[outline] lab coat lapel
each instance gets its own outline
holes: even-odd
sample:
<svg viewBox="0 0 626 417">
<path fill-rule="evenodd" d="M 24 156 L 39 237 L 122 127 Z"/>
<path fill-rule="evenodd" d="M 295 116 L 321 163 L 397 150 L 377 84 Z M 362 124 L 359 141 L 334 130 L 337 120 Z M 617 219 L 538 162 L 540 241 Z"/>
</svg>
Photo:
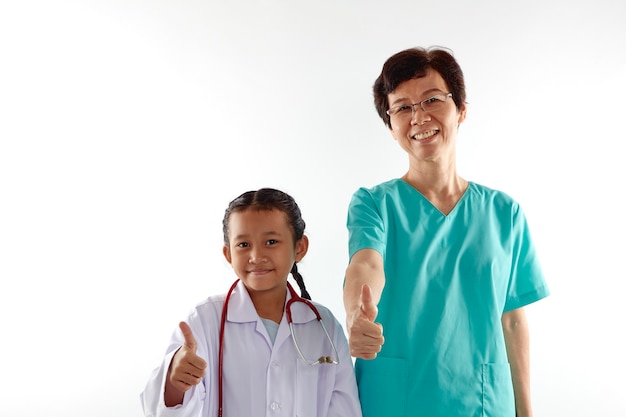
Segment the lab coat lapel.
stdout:
<svg viewBox="0 0 626 417">
<path fill-rule="evenodd" d="M 286 317 L 284 313 L 274 342 L 273 350 L 278 351 L 281 347 L 284 342 L 290 340 L 291 336 L 290 330 L 287 321 Z"/>
</svg>

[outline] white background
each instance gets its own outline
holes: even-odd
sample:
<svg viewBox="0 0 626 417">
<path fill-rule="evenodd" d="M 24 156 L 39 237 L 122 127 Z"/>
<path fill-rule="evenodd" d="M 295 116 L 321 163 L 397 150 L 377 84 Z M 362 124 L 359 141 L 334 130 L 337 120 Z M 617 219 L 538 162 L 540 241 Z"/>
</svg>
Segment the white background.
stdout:
<svg viewBox="0 0 626 417">
<path fill-rule="evenodd" d="M 353 190 L 403 175 L 408 161 L 375 113 L 370 89 L 386 57 L 407 47 L 441 45 L 451 48 L 465 72 L 469 105 L 468 116 L 459 133 L 459 171 L 466 178 L 507 192 L 523 204 L 553 295 L 527 308 L 531 327 L 533 399 L 536 416 L 625 416 L 624 295 L 624 127 L 626 56 L 626 4 L 622 1 L 364 1 L 64 0 L 5 2 L 0 7 L 0 345 L 0 414 L 13 417 L 50 416 L 141 416 L 139 395 L 152 369 L 158 365 L 171 332 L 194 304 L 210 294 L 224 292 L 235 277 L 221 256 L 223 211 L 230 200 L 245 191 L 265 186 L 279 187 L 297 198 L 306 221 L 312 248 L 300 267 L 313 298 L 329 306 L 343 323 L 341 288 L 347 257 L 346 208 Z"/>
</svg>

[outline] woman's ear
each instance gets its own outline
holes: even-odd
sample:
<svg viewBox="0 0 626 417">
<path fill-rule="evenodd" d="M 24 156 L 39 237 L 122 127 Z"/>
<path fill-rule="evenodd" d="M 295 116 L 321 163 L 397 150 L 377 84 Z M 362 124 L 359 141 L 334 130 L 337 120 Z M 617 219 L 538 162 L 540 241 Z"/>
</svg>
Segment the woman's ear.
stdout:
<svg viewBox="0 0 626 417">
<path fill-rule="evenodd" d="M 388 129 L 390 134 L 394 140 L 394 141 L 398 142 L 398 139 L 396 137 L 395 132 L 391 126 L 389 126 Z"/>
<path fill-rule="evenodd" d="M 225 258 L 229 264 L 232 264 L 232 259 L 230 253 L 229 247 L 226 245 L 224 245 L 223 248 L 223 254 Z"/>
<path fill-rule="evenodd" d="M 460 126 L 461 123 L 465 120 L 467 112 L 467 104 L 464 102 L 458 112 L 458 121 L 457 125 Z"/>
<path fill-rule="evenodd" d="M 307 236 L 303 234 L 303 237 L 297 242 L 296 243 L 296 248 L 295 258 L 296 262 L 300 262 L 304 257 L 308 251 L 309 241 Z"/>
</svg>

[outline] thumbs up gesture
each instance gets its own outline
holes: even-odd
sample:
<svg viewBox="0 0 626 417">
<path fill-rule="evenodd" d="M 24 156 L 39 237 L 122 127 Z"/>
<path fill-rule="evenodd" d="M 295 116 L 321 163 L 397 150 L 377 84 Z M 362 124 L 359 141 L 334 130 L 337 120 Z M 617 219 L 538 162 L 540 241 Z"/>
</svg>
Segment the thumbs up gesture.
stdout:
<svg viewBox="0 0 626 417">
<path fill-rule="evenodd" d="M 361 288 L 358 307 L 348 314 L 347 321 L 350 350 L 352 356 L 365 359 L 374 359 L 380 351 L 384 342 L 382 325 L 374 322 L 378 313 L 378 309 L 373 300 L 372 291 L 368 284 L 363 284 Z"/>
<path fill-rule="evenodd" d="M 207 362 L 196 354 L 197 344 L 190 327 L 186 322 L 180 322 L 179 326 L 184 338 L 184 343 L 174 356 L 170 365 L 167 382 L 170 386 L 183 393 L 200 382 L 205 373 Z"/>
</svg>

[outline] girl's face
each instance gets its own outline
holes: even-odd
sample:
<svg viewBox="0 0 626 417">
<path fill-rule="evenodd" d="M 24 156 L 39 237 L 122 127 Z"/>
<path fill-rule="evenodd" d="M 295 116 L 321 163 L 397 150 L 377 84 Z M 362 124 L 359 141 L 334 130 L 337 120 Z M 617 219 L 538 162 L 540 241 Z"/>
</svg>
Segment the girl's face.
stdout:
<svg viewBox="0 0 626 417">
<path fill-rule="evenodd" d="M 267 210 L 245 209 L 247 210 L 231 213 L 229 220 L 229 245 L 223 248 L 224 255 L 236 274 L 243 282 L 253 299 L 256 293 L 273 294 L 284 298 L 286 291 L 286 282 L 294 262 L 299 262 L 307 252 L 308 246 L 308 240 L 305 235 L 299 242 L 294 242 L 293 234 L 288 222 L 287 216 L 281 210 Z"/>
</svg>

